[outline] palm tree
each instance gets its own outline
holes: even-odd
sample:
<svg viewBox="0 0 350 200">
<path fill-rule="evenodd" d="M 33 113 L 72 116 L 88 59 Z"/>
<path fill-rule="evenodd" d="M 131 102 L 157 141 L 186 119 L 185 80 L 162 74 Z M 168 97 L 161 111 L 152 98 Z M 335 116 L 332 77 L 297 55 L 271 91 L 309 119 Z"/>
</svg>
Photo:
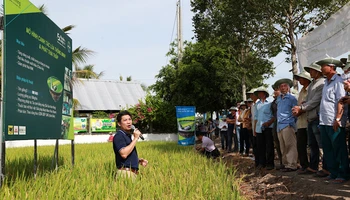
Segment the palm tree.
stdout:
<svg viewBox="0 0 350 200">
<path fill-rule="evenodd" d="M 94 79 L 99 79 L 102 75 L 103 77 L 104 72 L 103 71 L 97 74 L 98 73 L 94 72 L 94 65 L 87 65 L 82 68 L 76 66 L 75 69 L 75 71 L 73 73 L 74 77 L 77 78 Z"/>
</svg>

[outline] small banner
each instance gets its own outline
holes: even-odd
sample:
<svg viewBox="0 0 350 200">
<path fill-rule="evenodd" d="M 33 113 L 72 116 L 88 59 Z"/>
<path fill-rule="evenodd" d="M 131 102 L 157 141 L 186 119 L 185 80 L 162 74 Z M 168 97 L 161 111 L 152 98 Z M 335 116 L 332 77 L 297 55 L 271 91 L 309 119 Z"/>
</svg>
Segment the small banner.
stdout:
<svg viewBox="0 0 350 200">
<path fill-rule="evenodd" d="M 90 122 L 91 132 L 115 132 L 116 130 L 116 123 L 114 118 L 110 118 L 112 119 L 90 119 Z"/>
<path fill-rule="evenodd" d="M 193 106 L 176 106 L 177 125 L 178 129 L 178 144 L 183 146 L 190 145 L 194 145 L 195 141 L 195 107 Z"/>
<path fill-rule="evenodd" d="M 85 132 L 87 132 L 87 118 L 74 118 L 74 133 Z"/>
</svg>

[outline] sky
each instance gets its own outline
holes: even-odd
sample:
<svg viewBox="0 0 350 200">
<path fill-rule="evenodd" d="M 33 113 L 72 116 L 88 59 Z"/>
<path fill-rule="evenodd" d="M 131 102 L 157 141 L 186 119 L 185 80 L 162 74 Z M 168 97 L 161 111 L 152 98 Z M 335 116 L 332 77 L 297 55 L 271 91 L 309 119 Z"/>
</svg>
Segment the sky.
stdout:
<svg viewBox="0 0 350 200">
<path fill-rule="evenodd" d="M 176 0 L 150 0 L 146 1 L 126 0 L 101 0 L 103 1 L 89 0 L 80 1 L 72 0 L 31 0 L 32 3 L 38 7 L 44 3 L 49 17 L 53 21 L 60 27 L 64 27 L 68 25 L 77 25 L 69 34 L 73 41 L 73 49 L 79 46 L 82 46 L 96 52 L 96 54 L 88 59 L 87 64 L 93 64 L 96 72 L 104 72 L 102 79 L 115 80 L 119 80 L 120 76 L 126 77 L 131 76 L 133 80 L 149 86 L 155 83 L 155 77 L 161 68 L 166 65 L 169 60 L 166 56 L 170 46 L 169 45 L 176 37 L 176 27 L 174 27 L 176 12 Z M 281 78 L 292 78 L 291 67 L 291 63 L 285 63 L 285 53 L 281 53 L 276 57 L 271 59 L 276 67 L 275 76 L 264 81 L 271 86 L 276 81 Z M 190 0 L 182 0 L 182 10 L 183 40 L 192 41 L 194 36 L 192 22 L 193 13 L 191 11 Z M 270 94 L 273 88 L 269 87 Z"/>
</svg>

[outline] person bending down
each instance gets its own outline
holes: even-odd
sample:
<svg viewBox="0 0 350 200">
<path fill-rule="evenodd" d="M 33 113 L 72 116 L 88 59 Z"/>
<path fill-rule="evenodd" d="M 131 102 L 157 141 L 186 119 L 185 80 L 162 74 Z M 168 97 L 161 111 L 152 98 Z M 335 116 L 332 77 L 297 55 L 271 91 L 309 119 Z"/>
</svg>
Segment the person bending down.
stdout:
<svg viewBox="0 0 350 200">
<path fill-rule="evenodd" d="M 215 146 L 213 141 L 209 138 L 205 136 L 202 135 L 204 134 L 198 134 L 197 136 L 198 140 L 202 142 L 202 145 L 196 148 L 199 152 L 204 154 L 205 155 L 209 158 L 216 158 L 220 156 L 220 152 L 219 151 Z"/>
</svg>

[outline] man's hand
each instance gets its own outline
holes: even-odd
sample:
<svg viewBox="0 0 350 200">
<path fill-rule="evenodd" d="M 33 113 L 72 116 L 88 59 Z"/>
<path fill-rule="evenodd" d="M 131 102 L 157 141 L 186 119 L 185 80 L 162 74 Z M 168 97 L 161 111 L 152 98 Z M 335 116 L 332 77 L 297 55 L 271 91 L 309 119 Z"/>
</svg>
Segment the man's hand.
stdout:
<svg viewBox="0 0 350 200">
<path fill-rule="evenodd" d="M 298 116 L 301 111 L 301 107 L 299 106 L 295 106 L 292 108 L 292 112 L 293 116 Z"/>
<path fill-rule="evenodd" d="M 350 104 L 350 96 L 345 96 L 341 98 L 340 97 L 339 103 L 344 104 Z"/>
<path fill-rule="evenodd" d="M 343 82 L 345 91 L 349 92 L 350 90 L 350 80 L 346 80 Z"/>
<path fill-rule="evenodd" d="M 266 122 L 262 124 L 262 127 L 269 127 L 271 125 L 267 122 Z"/>
<path fill-rule="evenodd" d="M 149 162 L 145 159 L 141 158 L 139 160 L 139 164 L 143 166 L 144 167 L 146 167 L 148 163 Z"/>
<path fill-rule="evenodd" d="M 336 132 L 341 125 L 341 121 L 335 120 L 333 124 L 333 128 L 335 132 Z"/>
<path fill-rule="evenodd" d="M 136 128 L 133 133 L 134 138 L 137 139 L 139 138 L 142 133 Z"/>
</svg>

